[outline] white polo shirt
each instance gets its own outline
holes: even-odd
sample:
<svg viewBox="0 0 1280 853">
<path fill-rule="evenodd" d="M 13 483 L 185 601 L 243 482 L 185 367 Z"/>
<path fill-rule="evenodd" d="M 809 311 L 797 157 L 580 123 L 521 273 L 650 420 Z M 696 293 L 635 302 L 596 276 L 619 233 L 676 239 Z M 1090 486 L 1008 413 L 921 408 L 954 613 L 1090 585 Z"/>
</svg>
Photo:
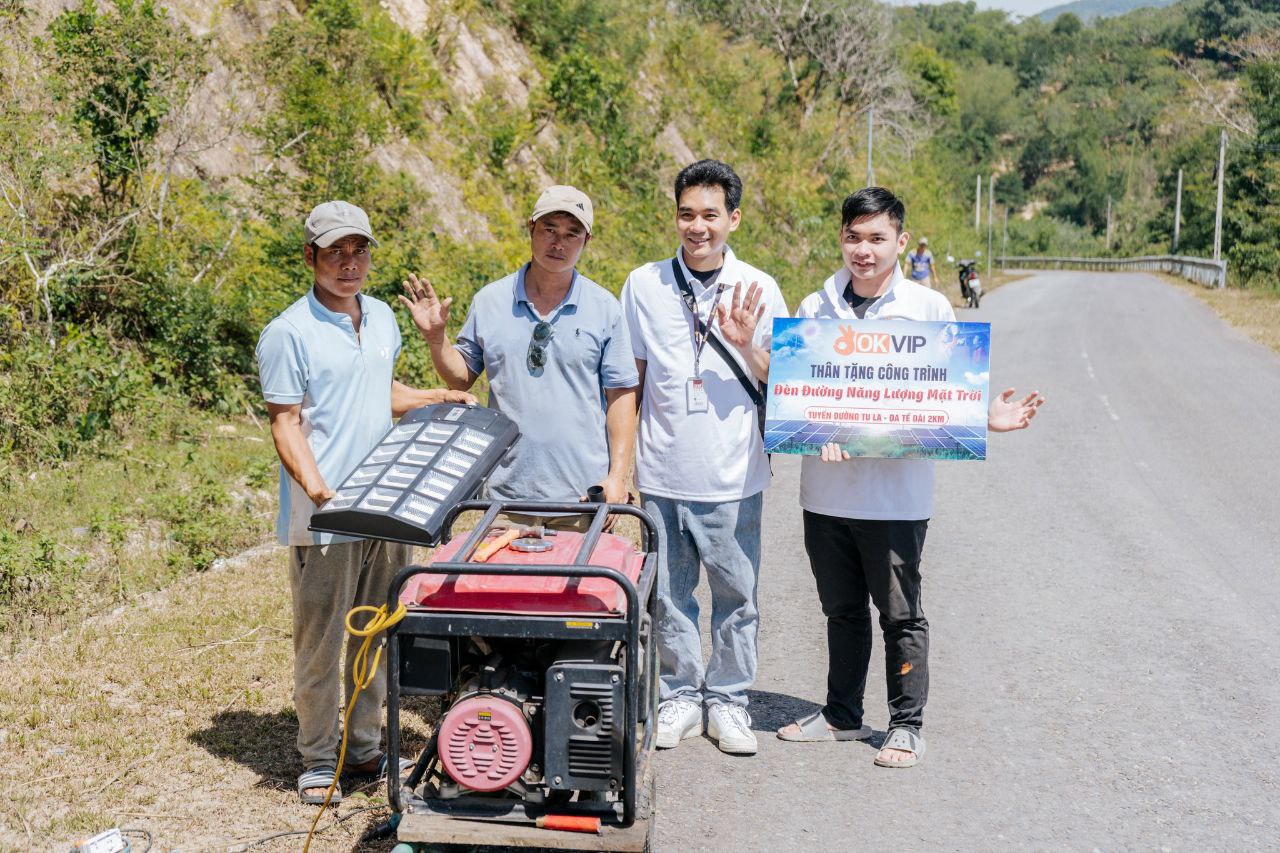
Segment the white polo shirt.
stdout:
<svg viewBox="0 0 1280 853">
<path fill-rule="evenodd" d="M 768 485 L 771 474 L 757 423 L 756 407 L 728 364 L 708 343 L 703 349 L 699 364 L 708 402 L 705 412 L 688 412 L 687 383 L 694 375 L 694 326 L 675 279 L 671 258 L 639 267 L 628 276 L 622 291 L 621 300 L 635 357 L 646 362 L 636 449 L 636 482 L 643 493 L 672 499 L 705 502 L 740 500 L 760 492 Z M 773 318 L 790 316 L 774 278 L 741 261 L 727 248 L 719 278 L 704 285 L 685 266 L 679 249 L 675 257 L 696 297 L 700 316 L 706 321 L 720 281 L 727 284 L 720 301 L 731 303 L 734 285 L 741 282 L 743 298 L 753 281 L 763 289 L 764 313 L 754 333 L 754 344 L 767 350 L 771 347 Z M 712 328 L 749 378 L 752 372 L 731 344 L 723 341 L 716 322 Z"/>
<path fill-rule="evenodd" d="M 802 464 L 800 503 L 805 510 L 835 517 L 871 520 L 923 520 L 932 517 L 935 473 L 933 460 L 857 457 L 841 463 L 825 463 L 815 456 L 804 456 Z M 867 307 L 864 319 L 955 321 L 954 312 L 946 296 L 925 286 L 906 280 L 896 264 L 889 289 Z M 843 268 L 825 281 L 822 290 L 805 297 L 795 315 L 804 318 L 835 318 L 859 322 L 843 295 L 851 279 L 849 271 Z"/>
</svg>

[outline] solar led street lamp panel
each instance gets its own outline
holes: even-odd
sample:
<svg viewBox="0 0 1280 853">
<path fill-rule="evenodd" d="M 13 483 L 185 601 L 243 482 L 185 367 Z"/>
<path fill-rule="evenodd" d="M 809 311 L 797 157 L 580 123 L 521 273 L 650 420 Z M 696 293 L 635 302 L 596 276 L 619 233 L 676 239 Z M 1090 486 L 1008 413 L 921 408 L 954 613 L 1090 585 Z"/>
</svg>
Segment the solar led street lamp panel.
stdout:
<svg viewBox="0 0 1280 853">
<path fill-rule="evenodd" d="M 311 516 L 310 530 L 423 545 L 436 545 L 445 513 L 458 502 L 472 498 L 520 434 L 513 421 L 494 409 L 454 404 L 438 404 L 410 411 L 399 420 L 336 490 L 335 495 Z"/>
</svg>

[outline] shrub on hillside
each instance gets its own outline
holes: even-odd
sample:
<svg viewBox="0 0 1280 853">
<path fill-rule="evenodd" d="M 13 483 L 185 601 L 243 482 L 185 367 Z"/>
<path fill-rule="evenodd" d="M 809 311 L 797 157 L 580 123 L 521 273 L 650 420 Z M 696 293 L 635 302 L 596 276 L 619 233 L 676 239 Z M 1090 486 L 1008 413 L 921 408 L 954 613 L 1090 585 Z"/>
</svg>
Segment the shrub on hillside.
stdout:
<svg viewBox="0 0 1280 853">
<path fill-rule="evenodd" d="M 142 405 L 152 393 L 151 372 L 141 353 L 100 326 L 80 326 L 68 324 L 53 342 L 28 334 L 8 335 L 0 354 L 0 452 L 26 464 L 64 458 L 80 447 L 91 445 L 108 435 L 120 415 Z"/>
</svg>

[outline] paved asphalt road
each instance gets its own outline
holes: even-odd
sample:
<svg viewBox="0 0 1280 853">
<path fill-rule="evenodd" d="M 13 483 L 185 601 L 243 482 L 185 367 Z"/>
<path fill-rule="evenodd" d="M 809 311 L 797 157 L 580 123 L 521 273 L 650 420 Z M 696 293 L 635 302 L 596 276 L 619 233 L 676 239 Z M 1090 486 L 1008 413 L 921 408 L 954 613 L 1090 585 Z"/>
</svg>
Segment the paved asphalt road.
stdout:
<svg viewBox="0 0 1280 853">
<path fill-rule="evenodd" d="M 750 706 L 762 749 L 753 759 L 723 756 L 704 738 L 660 754 L 656 850 L 1241 850 L 1280 849 L 1280 440 L 1280 358 L 1227 327 L 1195 297 L 1147 275 L 1042 273 L 1002 288 L 964 318 L 993 323 L 992 387 L 1040 388 L 1049 401 L 1031 431 L 993 437 L 986 463 L 940 463 L 937 503 L 925 551 L 925 608 L 932 627 L 931 694 L 926 718 L 927 756 L 914 770 L 876 769 L 868 744 L 789 744 L 774 738 L 775 728 L 817 707 L 825 692 L 825 634 L 801 536 L 797 459 L 775 456 L 775 481 L 767 494 L 761 590 L 761 668 Z M 882 651 L 877 645 L 867 694 L 868 722 L 882 732 L 886 722 Z"/>
</svg>

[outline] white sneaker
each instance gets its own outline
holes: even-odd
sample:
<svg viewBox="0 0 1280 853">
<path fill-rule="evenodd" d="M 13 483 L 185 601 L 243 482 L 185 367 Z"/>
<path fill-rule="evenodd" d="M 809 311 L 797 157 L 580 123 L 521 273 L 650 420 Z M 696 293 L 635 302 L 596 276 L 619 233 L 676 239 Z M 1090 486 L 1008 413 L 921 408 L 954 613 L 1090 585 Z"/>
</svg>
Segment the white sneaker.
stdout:
<svg viewBox="0 0 1280 853">
<path fill-rule="evenodd" d="M 746 709 L 738 705 L 716 704 L 709 707 L 707 730 L 708 736 L 717 742 L 719 749 L 724 753 L 749 755 L 757 752 L 757 739 L 751 728 L 751 719 Z"/>
<path fill-rule="evenodd" d="M 702 706 L 686 699 L 675 698 L 665 701 L 659 706 L 657 731 L 655 737 L 655 747 L 662 749 L 674 748 L 679 745 L 680 741 L 686 738 L 699 736 L 703 733 Z"/>
</svg>

